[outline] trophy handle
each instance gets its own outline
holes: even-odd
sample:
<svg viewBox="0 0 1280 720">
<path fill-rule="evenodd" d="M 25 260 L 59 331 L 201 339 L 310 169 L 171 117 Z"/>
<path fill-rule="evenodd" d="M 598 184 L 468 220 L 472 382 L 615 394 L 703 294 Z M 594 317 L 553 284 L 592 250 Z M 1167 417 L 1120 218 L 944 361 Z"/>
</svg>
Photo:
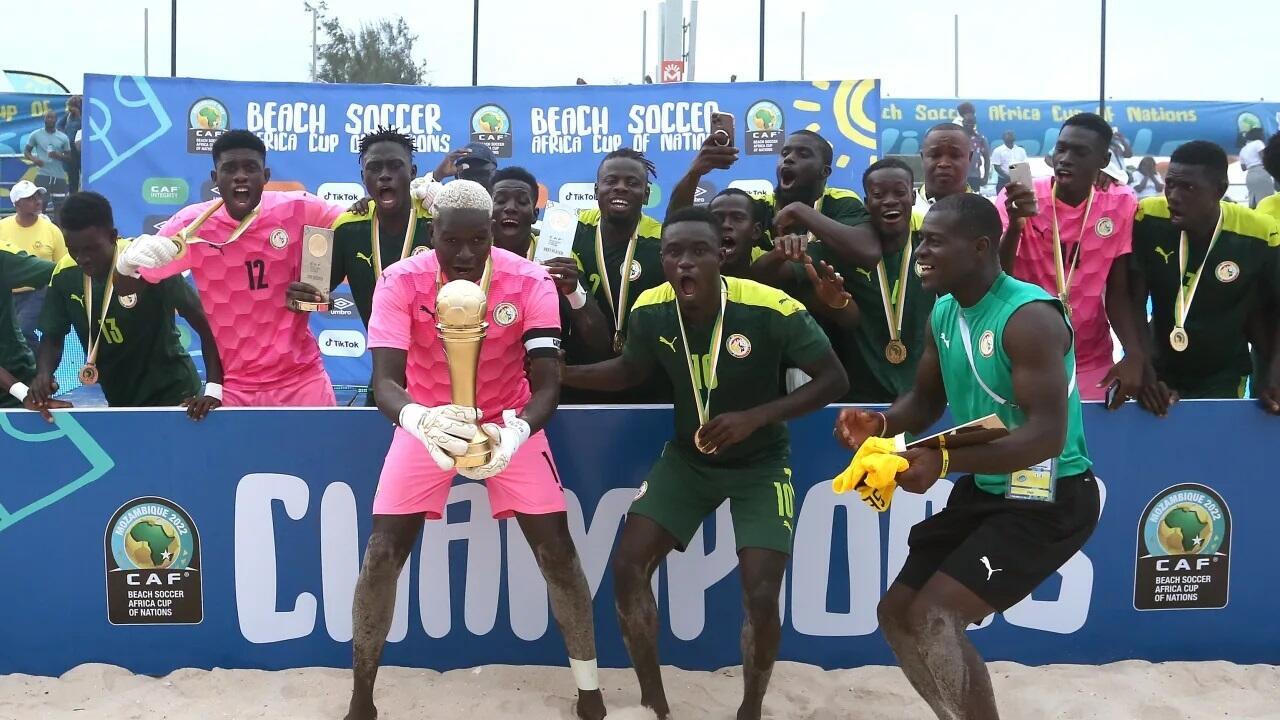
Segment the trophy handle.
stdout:
<svg viewBox="0 0 1280 720">
<path fill-rule="evenodd" d="M 174 259 L 181 259 L 187 253 L 188 247 L 185 238 L 180 234 L 171 238 L 175 245 L 177 250 L 177 253 Z"/>
</svg>

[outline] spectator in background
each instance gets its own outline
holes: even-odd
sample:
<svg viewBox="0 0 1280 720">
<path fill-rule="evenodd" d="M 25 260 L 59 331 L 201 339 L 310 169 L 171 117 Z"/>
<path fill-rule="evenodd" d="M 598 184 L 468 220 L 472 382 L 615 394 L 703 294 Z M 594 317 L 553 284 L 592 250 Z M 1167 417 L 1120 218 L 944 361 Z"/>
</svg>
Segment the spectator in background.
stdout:
<svg viewBox="0 0 1280 720">
<path fill-rule="evenodd" d="M 1015 143 L 1016 136 L 1012 130 L 1006 130 L 1002 136 L 1003 143 L 994 150 L 991 155 L 991 164 L 997 175 L 997 193 L 1009 182 L 1008 168 L 1013 165 L 1027 163 L 1028 159 L 1026 151 Z"/>
<path fill-rule="evenodd" d="M 44 116 L 44 127 L 33 132 L 29 137 L 25 146 L 24 157 L 38 168 L 34 184 L 53 193 L 66 191 L 67 175 L 65 163 L 72 144 L 66 134 L 57 129 L 57 113 L 53 110 L 48 110 Z"/>
<path fill-rule="evenodd" d="M 1130 143 L 1123 135 L 1118 127 L 1111 126 L 1112 138 L 1110 145 L 1110 161 L 1103 171 L 1117 182 L 1127 186 L 1130 182 L 1130 177 L 1124 160 L 1132 157 L 1133 153 Z"/>
<path fill-rule="evenodd" d="M 1268 174 L 1274 179 L 1280 180 L 1280 132 L 1278 132 L 1269 139 L 1264 148 L 1262 155 L 1263 166 Z M 1273 194 L 1260 201 L 1256 209 L 1260 212 L 1269 215 L 1280 222 L 1280 194 Z"/>
<path fill-rule="evenodd" d="M 57 264 L 67 254 L 62 231 L 42 212 L 48 191 L 26 180 L 15 183 L 9 193 L 17 213 L 0 221 L 0 245 L 7 244 L 34 257 Z M 15 287 L 12 292 L 14 310 L 22 336 L 34 355 L 38 347 L 36 331 L 47 288 L 43 283 L 36 287 Z"/>
<path fill-rule="evenodd" d="M 82 109 L 83 97 L 79 95 L 73 95 L 68 98 L 66 106 L 66 113 L 57 121 L 56 128 L 73 141 L 64 162 L 68 178 L 68 193 L 74 193 L 79 191 L 81 162 L 80 143 L 80 133 L 82 126 Z"/>
<path fill-rule="evenodd" d="M 1239 153 L 1239 158 L 1242 170 L 1246 172 L 1246 184 L 1249 195 L 1249 204 L 1250 208 L 1256 208 L 1261 201 L 1275 193 L 1275 181 L 1264 165 L 1262 155 L 1266 146 L 1264 130 L 1260 127 L 1250 128 L 1245 137 L 1246 143 Z"/>
<path fill-rule="evenodd" d="M 1163 176 L 1158 172 L 1154 157 L 1146 156 L 1140 161 L 1135 175 L 1132 181 L 1131 186 L 1138 200 L 1163 194 L 1164 190 Z"/>
<path fill-rule="evenodd" d="M 11 386 L 9 395 L 0 396 L 0 408 L 12 408 L 21 406 L 26 395 L 26 384 L 31 383 L 35 373 L 34 355 L 18 331 L 18 324 L 13 314 L 11 289 L 19 287 L 43 287 L 48 285 L 54 265 L 50 262 L 32 256 L 4 243 L 0 243 L 0 370 L 4 370 L 21 386 L 16 394 Z"/>
<path fill-rule="evenodd" d="M 965 102 L 956 107 L 960 118 L 960 123 L 969 137 L 972 151 L 967 177 L 967 183 L 972 192 L 978 192 L 985 186 L 990 173 L 991 159 L 991 150 L 987 140 L 978 129 L 976 119 L 976 111 L 974 105 L 969 102 Z"/>
</svg>

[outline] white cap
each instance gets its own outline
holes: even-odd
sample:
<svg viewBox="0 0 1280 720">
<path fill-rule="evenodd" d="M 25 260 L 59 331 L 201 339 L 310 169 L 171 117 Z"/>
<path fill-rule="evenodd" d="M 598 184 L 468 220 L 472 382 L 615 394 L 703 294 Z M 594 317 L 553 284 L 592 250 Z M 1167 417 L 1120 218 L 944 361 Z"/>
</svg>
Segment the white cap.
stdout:
<svg viewBox="0 0 1280 720">
<path fill-rule="evenodd" d="M 40 193 L 46 193 L 45 188 L 40 187 L 27 180 L 23 180 L 14 184 L 10 191 L 10 198 L 12 202 L 15 202 L 26 199 Z"/>
</svg>

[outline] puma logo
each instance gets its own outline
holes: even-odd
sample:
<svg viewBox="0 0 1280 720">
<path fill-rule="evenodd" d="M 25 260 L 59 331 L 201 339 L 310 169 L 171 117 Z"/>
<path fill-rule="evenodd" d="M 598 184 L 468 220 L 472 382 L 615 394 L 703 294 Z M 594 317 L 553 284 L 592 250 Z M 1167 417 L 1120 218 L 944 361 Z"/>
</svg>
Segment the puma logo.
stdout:
<svg viewBox="0 0 1280 720">
<path fill-rule="evenodd" d="M 1170 251 L 1165 251 L 1162 247 L 1155 247 L 1155 252 L 1160 255 L 1167 265 L 1173 253 Z"/>
<path fill-rule="evenodd" d="M 659 341 L 669 347 L 673 353 L 677 351 L 674 345 L 674 339 L 669 340 L 663 336 L 659 336 Z"/>
<path fill-rule="evenodd" d="M 1002 571 L 1000 568 L 993 568 L 987 556 L 982 556 L 980 559 L 981 564 L 987 569 L 987 581 L 990 581 L 994 573 Z"/>
<path fill-rule="evenodd" d="M 946 336 L 945 332 L 941 332 L 940 337 L 945 346 L 948 350 L 950 346 L 950 341 Z"/>
<path fill-rule="evenodd" d="M 868 282 L 872 282 L 873 280 L 871 273 L 868 269 L 863 268 L 859 267 L 860 268 L 855 268 L 856 272 L 865 276 Z"/>
<path fill-rule="evenodd" d="M 432 317 L 435 317 L 435 313 L 430 310 L 425 304 L 420 304 L 419 309 L 426 314 Z"/>
<path fill-rule="evenodd" d="M 370 256 L 363 253 L 357 252 L 356 255 L 357 258 L 363 260 L 372 268 L 372 261 Z"/>
<path fill-rule="evenodd" d="M 74 294 L 70 295 L 70 297 L 73 300 L 81 304 L 82 308 L 84 307 L 84 302 L 81 296 Z"/>
<path fill-rule="evenodd" d="M 791 524 L 790 520 L 783 520 L 783 525 L 788 529 L 789 533 L 794 534 L 794 530 Z"/>
</svg>

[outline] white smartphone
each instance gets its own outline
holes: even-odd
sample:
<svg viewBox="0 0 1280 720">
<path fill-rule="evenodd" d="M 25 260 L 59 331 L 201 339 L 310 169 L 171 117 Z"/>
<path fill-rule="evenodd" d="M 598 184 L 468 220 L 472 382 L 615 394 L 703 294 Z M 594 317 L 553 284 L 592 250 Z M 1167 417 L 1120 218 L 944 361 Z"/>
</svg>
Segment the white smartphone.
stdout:
<svg viewBox="0 0 1280 720">
<path fill-rule="evenodd" d="M 1033 188 L 1033 179 L 1029 164 L 1025 163 L 1017 163 L 1009 166 L 1008 172 L 1011 183 L 1016 183 L 1027 188 Z M 1032 201 L 1032 213 L 1038 212 L 1038 202 Z"/>
</svg>

